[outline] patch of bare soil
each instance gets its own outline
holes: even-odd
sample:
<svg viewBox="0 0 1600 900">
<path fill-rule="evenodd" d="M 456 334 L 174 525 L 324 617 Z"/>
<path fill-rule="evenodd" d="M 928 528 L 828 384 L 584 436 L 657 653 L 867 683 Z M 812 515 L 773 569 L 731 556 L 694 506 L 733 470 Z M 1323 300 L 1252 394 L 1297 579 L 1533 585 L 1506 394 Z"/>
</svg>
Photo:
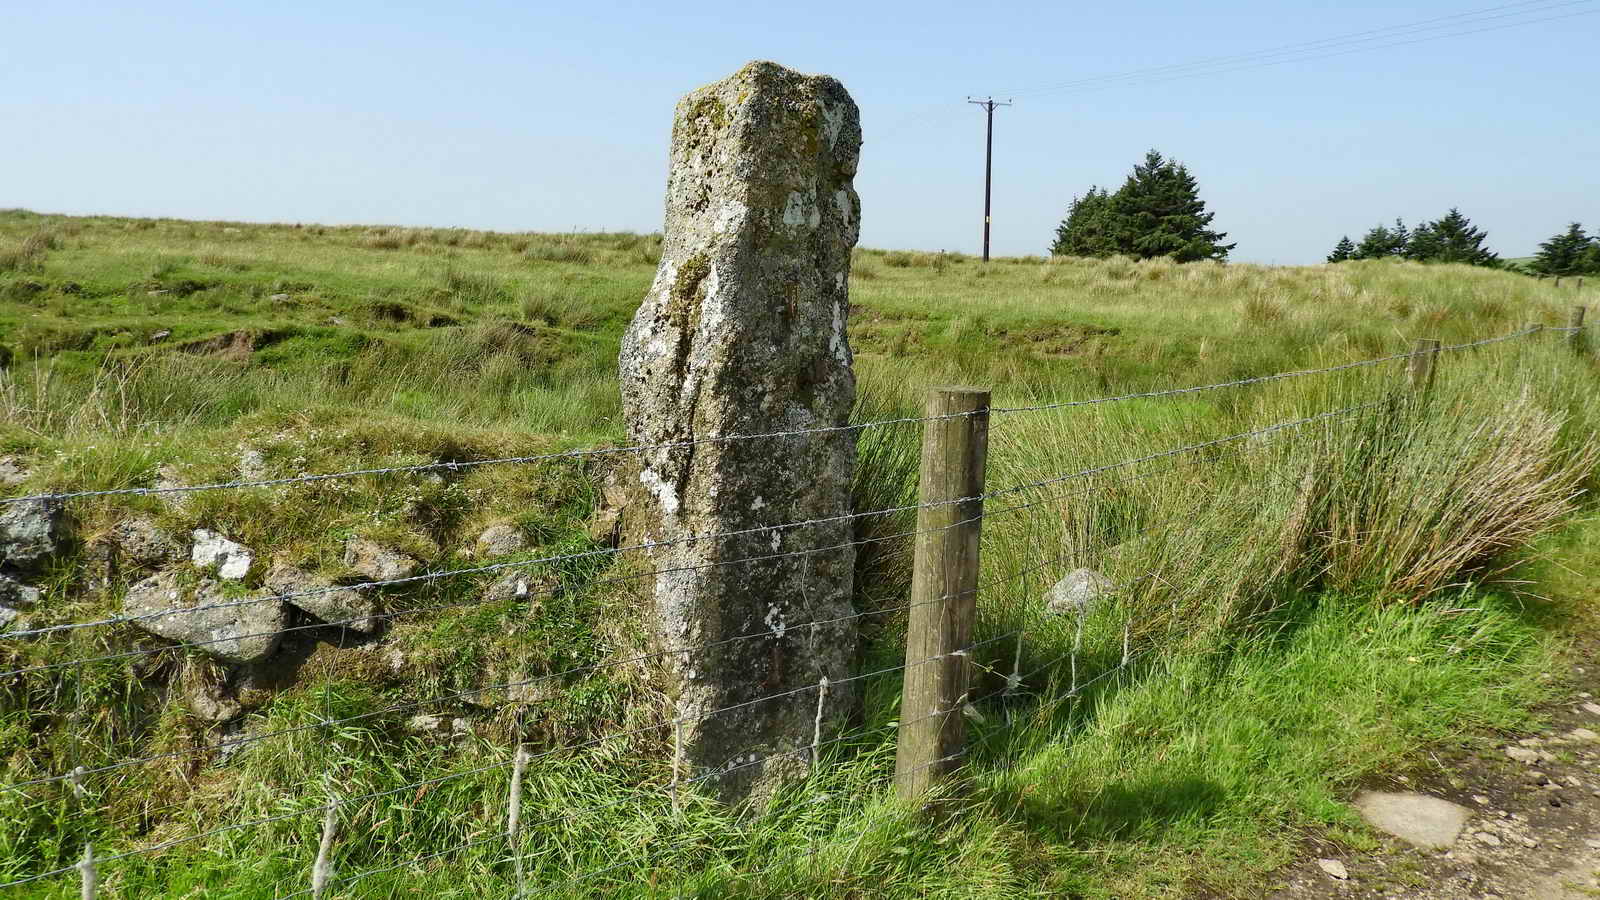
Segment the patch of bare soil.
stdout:
<svg viewBox="0 0 1600 900">
<path fill-rule="evenodd" d="M 1502 735 L 1475 739 L 1467 751 L 1429 756 L 1424 766 L 1375 780 L 1361 787 L 1376 791 L 1414 792 L 1459 803 L 1474 813 L 1452 845 L 1444 850 L 1421 850 L 1383 834 L 1384 846 L 1374 853 L 1359 853 L 1313 838 L 1307 840 L 1302 860 L 1277 873 L 1269 896 L 1275 900 L 1402 898 L 1406 900 L 1575 900 L 1600 897 L 1600 666 L 1594 663 L 1600 643 L 1590 639 L 1579 644 L 1568 658 L 1573 686 L 1567 699 L 1544 711 L 1548 722 L 1540 732 L 1508 738 Z"/>
</svg>

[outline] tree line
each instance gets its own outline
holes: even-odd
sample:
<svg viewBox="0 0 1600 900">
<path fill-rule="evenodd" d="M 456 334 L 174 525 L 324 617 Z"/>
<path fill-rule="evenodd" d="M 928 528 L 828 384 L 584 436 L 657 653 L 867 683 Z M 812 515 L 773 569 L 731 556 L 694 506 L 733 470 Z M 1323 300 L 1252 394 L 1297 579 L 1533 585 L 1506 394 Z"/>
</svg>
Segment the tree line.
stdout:
<svg viewBox="0 0 1600 900">
<path fill-rule="evenodd" d="M 1409 230 L 1401 219 L 1396 219 L 1393 229 L 1380 224 L 1368 231 L 1359 244 L 1352 242 L 1348 235 L 1343 236 L 1327 257 L 1327 262 L 1336 263 L 1350 260 L 1399 258 L 1422 262 L 1459 263 L 1497 268 L 1503 266 L 1499 257 L 1485 246 L 1487 233 L 1473 226 L 1470 220 L 1456 208 L 1451 208 L 1446 215 L 1437 220 L 1421 224 Z"/>
</svg>

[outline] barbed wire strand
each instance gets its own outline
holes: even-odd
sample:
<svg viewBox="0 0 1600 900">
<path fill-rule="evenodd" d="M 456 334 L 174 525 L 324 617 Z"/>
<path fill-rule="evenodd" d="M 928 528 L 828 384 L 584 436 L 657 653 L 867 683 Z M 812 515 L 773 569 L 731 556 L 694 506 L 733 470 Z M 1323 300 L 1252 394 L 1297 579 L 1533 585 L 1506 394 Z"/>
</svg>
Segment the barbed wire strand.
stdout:
<svg viewBox="0 0 1600 900">
<path fill-rule="evenodd" d="M 279 602 L 352 590 L 361 591 L 436 580 L 463 575 L 480 574 L 528 566 L 561 563 L 638 551 L 652 551 L 674 546 L 840 523 L 859 519 L 983 501 L 1039 487 L 1082 478 L 1147 462 L 1263 435 L 1380 405 L 1382 401 L 1350 406 L 1194 444 L 1077 471 L 1025 484 L 960 498 L 924 502 L 864 512 L 854 512 L 806 520 L 674 538 L 668 540 L 464 568 L 384 580 L 290 592 L 191 607 L 178 607 L 130 616 L 119 616 L 83 623 L 73 623 L 2 633 L 0 639 L 32 637 L 86 628 L 131 623 L 174 615 L 189 615 L 275 601 Z M 0 677 L 46 668 L 39 667 L 0 673 Z M 241 635 L 216 640 L 211 643 L 241 640 Z M 779 555 L 799 555 L 809 551 L 799 550 Z"/>
<path fill-rule="evenodd" d="M 482 686 L 444 696 L 392 705 L 380 710 L 329 720 L 328 725 L 344 724 L 448 702 L 598 670 L 607 666 L 621 666 L 686 652 L 698 652 L 742 640 L 772 637 L 772 632 L 765 630 L 692 646 L 673 648 L 576 667 L 523 680 Z M 1167 468 L 1092 486 L 1080 491 L 1064 492 L 1036 500 L 994 510 L 938 528 L 913 530 L 851 543 L 862 544 L 954 528 L 985 518 L 993 518 L 1048 503 L 1097 492 L 1109 487 L 1170 473 L 1182 463 L 1175 463 Z M 144 763 L 211 752 L 229 752 L 250 744 L 320 727 L 322 722 L 221 741 L 213 747 L 171 752 L 123 760 L 109 765 L 83 770 L 82 775 L 101 774 Z M 908 610 L 920 604 L 900 604 L 827 619 L 795 624 L 793 628 L 814 627 Z M 1066 551 L 1052 559 L 1006 578 L 985 581 L 977 590 L 986 590 L 1062 561 L 1072 551 Z M 7 789 L 19 790 L 64 779 L 70 775 L 56 775 L 0 786 Z M 1148 533 L 1161 523 L 1154 523 L 1125 536 L 1125 540 Z M 618 581 L 656 575 L 678 570 L 659 571 L 613 579 Z M 463 604 L 447 604 L 442 606 L 426 607 L 401 612 L 429 611 Z M 740 562 L 736 560 L 681 568 L 696 569 Z M 1224 454 L 1216 454 L 1195 461 L 1216 462 Z M 326 627 L 330 622 L 299 627 L 308 629 Z M 779 557 L 819 551 L 792 551 Z M 144 652 L 161 652 L 168 649 L 181 649 L 166 647 Z M 358 617 L 348 621 L 360 621 L 369 617 Z M 905 555 L 909 548 L 896 554 Z"/>
</svg>

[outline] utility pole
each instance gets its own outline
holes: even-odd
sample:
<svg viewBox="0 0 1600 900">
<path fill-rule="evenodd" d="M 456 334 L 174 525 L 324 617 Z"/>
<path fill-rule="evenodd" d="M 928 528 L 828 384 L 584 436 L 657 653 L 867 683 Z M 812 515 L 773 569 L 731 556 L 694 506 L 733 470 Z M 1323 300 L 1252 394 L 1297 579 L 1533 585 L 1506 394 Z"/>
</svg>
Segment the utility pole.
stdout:
<svg viewBox="0 0 1600 900">
<path fill-rule="evenodd" d="M 992 183 L 993 112 L 997 106 L 1012 106 L 1012 101 L 1000 102 L 988 97 L 980 100 L 969 97 L 967 102 L 981 106 L 985 109 L 987 116 L 986 143 L 986 161 L 983 240 L 983 261 L 989 261 L 990 253 L 990 239 Z"/>
</svg>

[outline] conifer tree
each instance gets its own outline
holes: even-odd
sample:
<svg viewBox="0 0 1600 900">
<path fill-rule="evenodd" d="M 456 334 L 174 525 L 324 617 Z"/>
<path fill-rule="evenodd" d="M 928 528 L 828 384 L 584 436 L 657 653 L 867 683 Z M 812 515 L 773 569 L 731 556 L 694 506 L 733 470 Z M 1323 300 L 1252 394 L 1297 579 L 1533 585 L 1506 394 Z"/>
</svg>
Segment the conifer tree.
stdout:
<svg viewBox="0 0 1600 900">
<path fill-rule="evenodd" d="M 1074 197 L 1069 207 L 1067 216 L 1057 227 L 1055 241 L 1049 250 L 1054 255 L 1105 257 L 1115 254 L 1118 250 L 1109 193 L 1106 189 L 1092 186 L 1083 197 Z"/>
<path fill-rule="evenodd" d="M 1348 235 L 1343 235 L 1332 251 L 1325 260 L 1330 263 L 1338 263 L 1354 258 L 1355 246 Z"/>
<path fill-rule="evenodd" d="M 1500 264 L 1499 256 L 1483 246 L 1487 236 L 1485 232 L 1472 226 L 1470 220 L 1453 207 L 1443 218 L 1427 225 L 1434 246 L 1429 246 L 1427 257 L 1417 257 L 1430 262 L 1459 263 L 1497 268 Z"/>
<path fill-rule="evenodd" d="M 1215 213 L 1206 212 L 1204 202 L 1199 198 L 1197 182 L 1181 163 L 1166 158 L 1152 148 L 1113 197 L 1111 204 L 1119 234 L 1119 249 L 1140 258 L 1170 256 L 1180 263 L 1207 259 L 1224 260 L 1236 244 L 1222 244 L 1227 235 L 1209 229 Z"/>
<path fill-rule="evenodd" d="M 1356 248 L 1352 259 L 1380 259 L 1391 255 L 1394 241 L 1392 232 L 1385 226 L 1380 224 L 1371 229 Z"/>
<path fill-rule="evenodd" d="M 1236 244 L 1223 244 L 1226 234 L 1209 229 L 1215 214 L 1207 212 L 1199 195 L 1196 181 L 1182 164 L 1167 159 L 1153 149 L 1114 194 L 1093 186 L 1085 196 L 1073 198 L 1066 217 L 1058 226 L 1050 252 L 1059 255 L 1098 256 L 1121 254 L 1142 258 L 1169 256 L 1182 263 L 1205 259 L 1224 260 Z"/>
<path fill-rule="evenodd" d="M 1569 275 L 1586 273 L 1597 245 L 1584 231 L 1580 223 L 1573 222 L 1565 232 L 1556 235 L 1546 242 L 1541 243 L 1539 252 L 1529 268 L 1535 273 L 1545 275 Z"/>
<path fill-rule="evenodd" d="M 1390 233 L 1390 256 L 1404 257 L 1408 250 L 1411 237 L 1411 233 L 1404 224 L 1402 219 L 1396 218 L 1394 228 Z"/>
</svg>

